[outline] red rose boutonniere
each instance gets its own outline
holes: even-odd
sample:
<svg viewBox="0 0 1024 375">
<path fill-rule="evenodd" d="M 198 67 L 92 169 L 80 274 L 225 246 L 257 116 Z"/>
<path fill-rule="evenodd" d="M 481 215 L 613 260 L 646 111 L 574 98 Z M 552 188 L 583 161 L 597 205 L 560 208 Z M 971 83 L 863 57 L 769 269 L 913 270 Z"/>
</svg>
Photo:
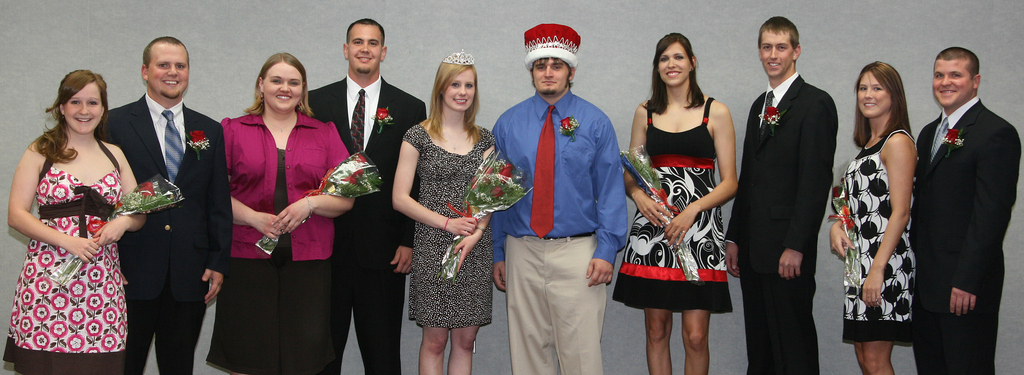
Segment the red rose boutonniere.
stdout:
<svg viewBox="0 0 1024 375">
<path fill-rule="evenodd" d="M 374 117 L 374 122 L 377 127 L 379 134 L 385 125 L 393 125 L 393 119 L 389 113 L 388 108 L 378 108 Z"/>
<path fill-rule="evenodd" d="M 578 121 L 572 116 L 566 117 L 568 118 L 563 118 L 560 122 L 560 133 L 563 135 L 571 136 L 571 141 L 574 142 L 575 140 L 575 132 L 580 125 Z"/>
<path fill-rule="evenodd" d="M 779 121 L 786 111 L 779 112 L 777 108 L 772 106 L 770 106 L 765 108 L 765 113 L 759 117 L 769 126 L 770 131 L 770 135 L 774 136 L 774 131 L 775 127 L 779 125 Z"/>
<path fill-rule="evenodd" d="M 960 129 L 950 129 L 941 143 L 948 146 L 947 153 L 944 157 L 949 157 L 951 151 L 955 150 L 963 146 L 964 140 L 960 135 Z"/>
<path fill-rule="evenodd" d="M 200 151 L 208 148 L 210 144 L 209 140 L 206 137 L 204 132 L 200 130 L 196 130 L 189 133 L 191 139 L 187 141 L 187 145 L 196 152 L 197 159 L 200 159 Z"/>
</svg>

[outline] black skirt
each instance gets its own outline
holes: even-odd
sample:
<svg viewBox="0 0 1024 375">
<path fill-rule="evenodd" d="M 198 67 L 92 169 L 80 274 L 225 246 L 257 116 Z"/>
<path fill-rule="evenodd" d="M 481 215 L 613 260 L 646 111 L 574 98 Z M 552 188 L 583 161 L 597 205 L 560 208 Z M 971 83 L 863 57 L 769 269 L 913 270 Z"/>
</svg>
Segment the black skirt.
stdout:
<svg viewBox="0 0 1024 375">
<path fill-rule="evenodd" d="M 290 249 L 278 247 L 272 259 L 248 259 L 230 258 L 231 273 L 225 280 L 216 302 L 215 325 L 207 362 L 237 372 L 252 374 L 316 374 L 335 358 L 330 333 L 330 260 L 291 261 Z"/>
</svg>

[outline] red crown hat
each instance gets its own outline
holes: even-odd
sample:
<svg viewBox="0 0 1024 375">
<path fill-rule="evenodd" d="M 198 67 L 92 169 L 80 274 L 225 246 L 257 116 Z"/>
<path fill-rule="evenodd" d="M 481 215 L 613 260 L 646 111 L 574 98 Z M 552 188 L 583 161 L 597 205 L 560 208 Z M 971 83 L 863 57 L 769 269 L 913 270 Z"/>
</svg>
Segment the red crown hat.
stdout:
<svg viewBox="0 0 1024 375">
<path fill-rule="evenodd" d="M 575 69 L 578 63 L 576 55 L 580 42 L 580 36 L 570 27 L 557 24 L 540 24 L 524 32 L 527 55 L 525 61 L 527 69 L 531 68 L 534 61 L 543 58 L 558 58 Z"/>
</svg>

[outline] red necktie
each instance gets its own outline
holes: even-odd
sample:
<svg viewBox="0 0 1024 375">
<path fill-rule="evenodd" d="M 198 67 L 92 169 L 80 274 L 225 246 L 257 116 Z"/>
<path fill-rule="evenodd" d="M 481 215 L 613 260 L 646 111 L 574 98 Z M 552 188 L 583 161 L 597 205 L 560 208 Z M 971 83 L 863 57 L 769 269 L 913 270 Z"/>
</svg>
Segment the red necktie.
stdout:
<svg viewBox="0 0 1024 375">
<path fill-rule="evenodd" d="M 552 112 L 556 107 L 549 106 L 544 126 L 540 136 L 537 153 L 533 194 L 533 202 L 531 216 L 531 227 L 538 237 L 543 237 L 549 233 L 553 227 L 554 181 L 554 170 L 555 144 L 554 125 L 552 119 Z"/>
</svg>

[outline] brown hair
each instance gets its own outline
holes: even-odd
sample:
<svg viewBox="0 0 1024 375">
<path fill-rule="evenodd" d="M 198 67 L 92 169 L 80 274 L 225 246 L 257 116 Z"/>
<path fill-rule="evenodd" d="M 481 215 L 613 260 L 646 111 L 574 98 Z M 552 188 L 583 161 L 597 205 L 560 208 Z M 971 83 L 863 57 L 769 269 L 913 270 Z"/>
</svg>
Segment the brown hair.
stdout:
<svg viewBox="0 0 1024 375">
<path fill-rule="evenodd" d="M 346 38 L 345 43 L 348 43 L 350 40 L 350 36 L 351 30 L 354 26 L 358 24 L 370 26 L 374 26 L 378 28 L 381 34 L 381 38 L 380 42 L 382 46 L 385 45 L 385 32 L 383 26 L 376 21 L 372 19 L 368 18 L 364 18 L 359 20 L 355 21 L 348 26 L 346 33 Z"/>
<path fill-rule="evenodd" d="M 279 63 L 284 63 L 296 68 L 300 74 L 302 81 L 302 91 L 300 101 L 296 110 L 311 118 L 313 114 L 308 103 L 308 86 L 304 67 L 299 60 L 289 53 L 277 53 L 269 57 L 261 69 L 256 82 L 254 92 L 254 101 L 253 105 L 244 110 L 245 113 L 255 115 L 262 115 L 265 110 L 262 94 L 260 90 L 260 85 L 261 79 L 266 79 L 268 70 L 273 66 Z"/>
<path fill-rule="evenodd" d="M 761 45 L 763 33 L 767 31 L 777 34 L 781 34 L 788 33 L 790 37 L 790 43 L 792 48 L 799 46 L 799 33 L 795 25 L 791 21 L 784 17 L 780 16 L 776 16 L 770 18 L 764 22 L 760 28 L 758 35 L 758 46 Z"/>
<path fill-rule="evenodd" d="M 693 67 L 689 73 L 689 99 L 685 108 L 697 108 L 705 104 L 704 96 L 697 82 L 696 73 L 696 63 L 691 44 L 688 38 L 679 33 L 670 33 L 661 38 L 656 47 L 656 52 L 653 60 L 651 98 L 644 106 L 652 112 L 659 114 L 663 113 L 667 107 L 668 101 L 667 87 L 660 75 L 659 68 L 660 58 L 664 51 L 673 44 L 678 43 L 682 46 Z"/>
<path fill-rule="evenodd" d="M 458 75 L 468 70 L 473 72 L 474 79 L 473 84 L 477 88 L 477 71 L 473 65 L 465 65 L 441 63 L 437 71 L 430 101 L 430 116 L 421 124 L 432 138 L 443 140 L 442 120 L 443 116 L 443 94 Z M 475 124 L 475 116 L 479 106 L 479 92 L 477 89 L 471 104 L 467 109 L 464 115 L 464 128 L 474 144 L 480 139 L 480 131 Z"/>
<path fill-rule="evenodd" d="M 151 59 L 151 51 L 153 46 L 159 43 L 164 43 L 177 46 L 181 46 L 185 50 L 186 54 L 186 62 L 188 62 L 188 53 L 187 49 L 183 43 L 175 37 L 168 36 L 165 36 L 154 39 L 144 48 L 143 55 L 143 65 L 148 66 Z"/>
<path fill-rule="evenodd" d="M 968 64 L 967 64 L 966 68 L 971 75 L 970 79 L 979 74 L 979 61 L 977 56 L 971 51 L 962 47 L 949 47 L 940 52 L 936 57 L 936 60 L 943 60 L 947 61 L 956 60 L 966 60 Z"/>
<path fill-rule="evenodd" d="M 66 149 L 68 138 L 67 132 L 68 128 L 67 120 L 60 110 L 60 106 L 67 103 L 77 93 L 90 83 L 96 83 L 99 90 L 103 113 L 93 134 L 98 141 L 102 141 L 106 136 L 105 129 L 108 117 L 108 102 L 105 82 L 101 76 L 88 70 L 76 70 L 67 74 L 62 80 L 58 89 L 57 97 L 52 105 L 46 110 L 56 122 L 56 126 L 48 129 L 33 142 L 32 146 L 48 160 L 54 163 L 65 163 L 77 158 L 77 152 L 73 149 Z"/>
<path fill-rule="evenodd" d="M 912 134 L 910 125 L 904 88 L 899 73 L 889 64 L 877 61 L 864 66 L 855 84 L 855 94 L 859 89 L 861 80 L 867 74 L 872 74 L 882 87 L 890 95 L 891 103 L 889 118 L 882 136 L 883 138 L 898 130 L 905 130 L 908 134 Z M 857 146 L 863 148 L 871 139 L 871 131 L 869 119 L 863 116 L 858 103 L 855 107 L 855 116 L 854 141 Z"/>
</svg>

